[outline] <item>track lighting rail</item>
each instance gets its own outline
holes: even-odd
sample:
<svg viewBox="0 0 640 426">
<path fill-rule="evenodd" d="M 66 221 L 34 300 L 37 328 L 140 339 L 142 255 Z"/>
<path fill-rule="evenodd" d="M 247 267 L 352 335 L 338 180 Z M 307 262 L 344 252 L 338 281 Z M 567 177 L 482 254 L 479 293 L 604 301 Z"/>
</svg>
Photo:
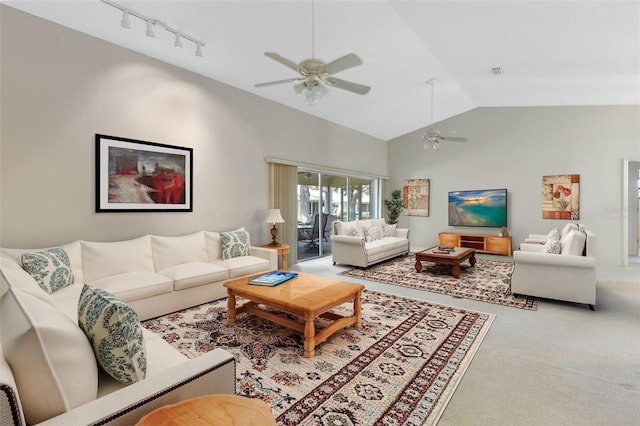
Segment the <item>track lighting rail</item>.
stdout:
<svg viewBox="0 0 640 426">
<path fill-rule="evenodd" d="M 100 0 L 104 3 L 122 11 L 123 15 L 121 25 L 125 28 L 130 29 L 129 16 L 133 16 L 146 22 L 146 35 L 149 37 L 155 37 L 153 27 L 159 27 L 175 35 L 174 47 L 178 48 L 182 48 L 182 38 L 195 44 L 196 48 L 195 52 L 196 56 L 203 57 L 202 50 L 206 43 L 175 28 L 169 26 L 165 23 L 159 20 L 148 17 L 134 10 L 109 0 Z"/>
</svg>

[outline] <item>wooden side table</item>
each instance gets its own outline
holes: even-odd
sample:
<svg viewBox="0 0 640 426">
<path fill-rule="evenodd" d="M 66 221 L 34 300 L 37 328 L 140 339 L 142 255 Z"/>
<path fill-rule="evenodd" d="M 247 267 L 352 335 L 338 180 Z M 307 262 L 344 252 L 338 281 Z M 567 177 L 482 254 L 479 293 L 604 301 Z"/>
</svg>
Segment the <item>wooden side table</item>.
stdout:
<svg viewBox="0 0 640 426">
<path fill-rule="evenodd" d="M 275 426 L 276 422 L 268 405 L 261 400 L 233 395 L 209 395 L 186 400 L 178 403 L 163 406 L 147 414 L 135 426 L 171 426 L 175 425 L 206 426 L 212 425 L 221 426 Z"/>
<path fill-rule="evenodd" d="M 283 271 L 288 269 L 287 260 L 287 254 L 288 256 L 290 250 L 290 246 L 287 244 L 282 244 L 278 246 L 273 246 L 269 244 L 265 244 L 267 245 L 262 245 L 261 247 L 270 249 L 277 250 L 278 255 L 282 257 L 282 267 Z"/>
</svg>

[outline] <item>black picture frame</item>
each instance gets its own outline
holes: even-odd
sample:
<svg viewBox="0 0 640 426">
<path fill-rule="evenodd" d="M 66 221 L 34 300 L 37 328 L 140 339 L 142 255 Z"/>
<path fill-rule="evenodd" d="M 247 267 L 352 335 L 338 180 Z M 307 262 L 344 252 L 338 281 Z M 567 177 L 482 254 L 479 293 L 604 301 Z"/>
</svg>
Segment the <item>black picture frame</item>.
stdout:
<svg viewBox="0 0 640 426">
<path fill-rule="evenodd" d="M 95 208 L 98 213 L 187 212 L 193 212 L 193 148 L 188 148 L 95 133 Z"/>
</svg>

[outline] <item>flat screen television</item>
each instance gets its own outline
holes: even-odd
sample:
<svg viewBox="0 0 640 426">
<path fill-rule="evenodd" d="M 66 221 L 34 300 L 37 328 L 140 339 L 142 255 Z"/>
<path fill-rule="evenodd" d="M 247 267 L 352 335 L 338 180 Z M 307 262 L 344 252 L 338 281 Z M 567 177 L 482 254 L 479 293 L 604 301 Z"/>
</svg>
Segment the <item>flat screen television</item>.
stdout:
<svg viewBox="0 0 640 426">
<path fill-rule="evenodd" d="M 448 193 L 449 218 L 448 222 L 450 226 L 493 227 L 500 227 L 507 226 L 507 189 L 493 189 L 487 190 L 454 191 Z"/>
</svg>

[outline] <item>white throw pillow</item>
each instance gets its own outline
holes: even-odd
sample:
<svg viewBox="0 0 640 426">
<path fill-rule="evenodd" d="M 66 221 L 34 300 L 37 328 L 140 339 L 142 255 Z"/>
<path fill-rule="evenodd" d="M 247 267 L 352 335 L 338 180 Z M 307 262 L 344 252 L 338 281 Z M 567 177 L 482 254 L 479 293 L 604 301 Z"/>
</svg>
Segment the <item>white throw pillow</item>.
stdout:
<svg viewBox="0 0 640 426">
<path fill-rule="evenodd" d="M 247 231 L 233 231 L 231 232 L 221 232 L 220 234 L 222 255 L 222 259 L 226 260 L 237 257 L 245 256 L 249 256 L 249 235 Z"/>
<path fill-rule="evenodd" d="M 372 242 L 380 239 L 382 235 L 382 226 L 378 225 L 374 225 L 376 226 L 372 226 L 365 228 L 365 234 L 366 242 Z"/>
<path fill-rule="evenodd" d="M 43 290 L 49 294 L 74 283 L 74 276 L 70 264 L 69 258 L 65 250 L 61 247 L 55 247 L 47 250 L 35 252 L 27 252 L 22 254 L 22 265 L 25 271 L 29 273 Z"/>
<path fill-rule="evenodd" d="M 545 243 L 542 248 L 542 252 L 544 253 L 555 254 L 560 254 L 561 252 L 561 248 L 562 246 L 560 240 L 557 238 L 549 237 Z"/>
<path fill-rule="evenodd" d="M 553 228 L 547 235 L 547 240 L 552 239 L 556 240 L 560 240 L 561 239 L 561 235 L 559 230 L 557 229 L 559 228 Z"/>
<path fill-rule="evenodd" d="M 384 225 L 383 223 L 383 236 L 386 237 L 396 237 L 397 235 L 397 224 L 392 224 L 390 225 L 385 223 Z"/>
<path fill-rule="evenodd" d="M 85 282 L 89 283 L 101 278 L 131 272 L 155 272 L 150 237 L 146 236 L 135 239 L 125 241 L 111 242 L 94 242 L 82 241 L 82 253 Z"/>
<path fill-rule="evenodd" d="M 190 235 L 170 237 L 162 236 L 151 236 L 151 242 L 156 272 L 177 265 L 194 262 L 207 262 L 208 258 L 204 232 L 201 231 Z"/>
<path fill-rule="evenodd" d="M 112 294 L 100 289 L 89 286 L 85 284 L 78 303 L 78 324 L 89 340 L 99 364 L 110 376 L 122 383 L 127 384 L 136 382 L 145 378 L 147 369 L 144 340 L 142 330 L 137 313 L 130 307 Z"/>
<path fill-rule="evenodd" d="M 29 289 L 17 288 L 8 284 L 8 277 L 0 270 L 0 277 L 6 289 L 0 303 L 0 315 L 3 350 L 5 358 L 10 365 L 16 381 L 27 424 L 35 424 L 96 399 L 98 386 L 98 370 L 93 352 L 85 336 L 78 326 L 47 300 L 48 296 L 38 288 Z"/>
<path fill-rule="evenodd" d="M 582 256 L 586 240 L 586 235 L 582 232 L 575 230 L 571 230 L 568 234 L 566 238 L 562 240 L 561 245 L 561 254 L 565 255 Z"/>
</svg>

